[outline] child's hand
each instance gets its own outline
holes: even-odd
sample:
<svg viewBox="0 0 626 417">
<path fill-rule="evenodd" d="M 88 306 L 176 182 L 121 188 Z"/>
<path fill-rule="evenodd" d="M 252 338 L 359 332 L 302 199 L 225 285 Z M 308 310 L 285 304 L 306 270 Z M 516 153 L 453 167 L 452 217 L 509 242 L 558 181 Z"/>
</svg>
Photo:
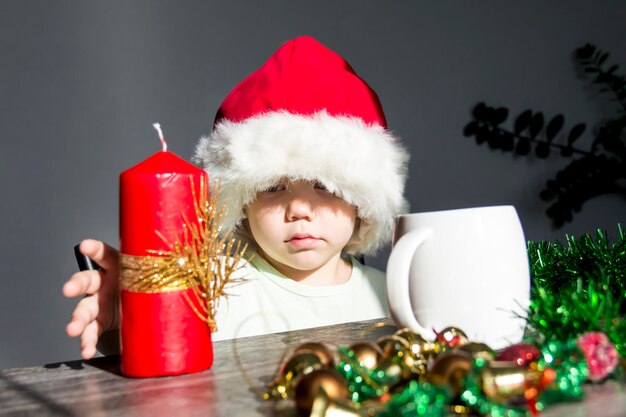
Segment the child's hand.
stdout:
<svg viewBox="0 0 626 417">
<path fill-rule="evenodd" d="M 119 311 L 118 304 L 119 255 L 117 250 L 100 241 L 88 239 L 81 242 L 79 249 L 85 255 L 91 258 L 104 269 L 102 270 L 89 270 L 76 273 L 63 285 L 63 296 L 70 298 L 85 295 L 78 303 L 73 312 L 71 320 L 66 327 L 67 334 L 72 337 L 81 336 L 82 358 L 87 359 L 92 358 L 96 352 L 96 344 L 101 333 L 106 330 L 116 328 L 118 324 Z"/>
</svg>

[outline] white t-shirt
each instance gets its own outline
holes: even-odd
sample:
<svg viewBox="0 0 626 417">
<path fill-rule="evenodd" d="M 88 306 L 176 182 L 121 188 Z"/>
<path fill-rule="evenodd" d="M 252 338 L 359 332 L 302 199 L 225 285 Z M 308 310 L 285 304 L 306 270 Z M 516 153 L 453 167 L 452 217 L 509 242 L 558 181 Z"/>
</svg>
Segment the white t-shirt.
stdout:
<svg viewBox="0 0 626 417">
<path fill-rule="evenodd" d="M 257 254 L 251 261 L 243 264 L 240 272 L 244 280 L 241 284 L 231 286 L 227 288 L 228 297 L 221 299 L 216 317 L 218 331 L 211 336 L 214 341 L 323 326 L 348 322 L 381 318 L 389 315 L 385 289 L 385 276 L 381 271 L 361 264 L 354 258 L 350 259 L 353 267 L 349 280 L 342 284 L 330 286 L 312 286 L 299 283 L 284 276 Z"/>
</svg>

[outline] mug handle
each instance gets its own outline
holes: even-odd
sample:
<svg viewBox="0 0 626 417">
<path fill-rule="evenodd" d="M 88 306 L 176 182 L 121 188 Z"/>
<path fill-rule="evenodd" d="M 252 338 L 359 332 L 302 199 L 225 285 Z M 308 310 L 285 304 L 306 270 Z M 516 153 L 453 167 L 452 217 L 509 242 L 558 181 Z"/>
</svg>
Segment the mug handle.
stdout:
<svg viewBox="0 0 626 417">
<path fill-rule="evenodd" d="M 420 245 L 424 243 L 433 233 L 432 229 L 428 228 L 422 228 L 411 231 L 400 238 L 393 247 L 388 262 L 386 272 L 386 281 L 387 295 L 390 311 L 396 323 L 410 328 L 424 337 L 433 337 L 433 332 L 420 325 L 415 317 L 411 304 L 409 286 L 410 267 L 416 251 Z"/>
</svg>

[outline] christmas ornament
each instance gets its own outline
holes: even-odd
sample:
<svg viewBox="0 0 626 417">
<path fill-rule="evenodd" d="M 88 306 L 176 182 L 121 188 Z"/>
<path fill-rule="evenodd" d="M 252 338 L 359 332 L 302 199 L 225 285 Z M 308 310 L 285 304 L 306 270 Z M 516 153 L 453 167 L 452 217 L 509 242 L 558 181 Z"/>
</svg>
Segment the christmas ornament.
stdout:
<svg viewBox="0 0 626 417">
<path fill-rule="evenodd" d="M 478 358 L 473 361 L 472 369 L 464 381 L 464 388 L 460 398 L 471 408 L 481 415 L 518 417 L 527 416 L 527 410 L 536 416 L 543 407 L 543 403 L 538 402 L 539 395 L 553 380 L 554 376 L 548 368 L 526 368 L 519 366 L 512 362 L 504 362 L 488 361 Z"/>
<path fill-rule="evenodd" d="M 397 335 L 391 335 L 389 336 L 383 336 L 376 340 L 376 344 L 381 350 L 383 356 L 388 356 L 397 350 L 403 349 L 412 351 L 412 347 L 410 343 L 406 339 L 401 337 Z"/>
<path fill-rule="evenodd" d="M 528 366 L 530 363 L 535 362 L 541 357 L 541 353 L 538 348 L 528 343 L 519 343 L 508 347 L 497 354 L 497 359 L 501 361 L 510 361 L 514 362 L 519 366 Z"/>
<path fill-rule="evenodd" d="M 508 401 L 520 402 L 526 399 L 536 398 L 540 390 L 544 389 L 552 382 L 553 372 L 548 372 L 544 378 L 544 372 L 536 367 L 525 367 L 517 365 L 515 362 L 501 361 L 487 361 L 482 368 L 480 374 L 480 378 L 483 391 L 490 400 L 505 403 Z"/>
<path fill-rule="evenodd" d="M 321 368 L 322 369 L 325 365 L 321 357 L 312 352 L 308 351 L 302 351 L 298 352 L 294 352 L 279 369 L 279 377 L 269 386 L 270 390 L 268 396 L 274 398 L 285 398 L 292 397 L 294 393 L 294 388 L 299 378 Z"/>
<path fill-rule="evenodd" d="M 468 353 L 471 357 L 482 358 L 486 360 L 495 360 L 495 352 L 487 345 L 483 343 L 477 342 L 468 342 L 456 348 L 455 351 L 458 351 Z"/>
<path fill-rule="evenodd" d="M 424 355 L 420 353 L 414 353 L 411 348 L 411 345 L 404 339 L 398 336 L 395 335 L 391 336 L 385 336 L 378 339 L 376 343 L 381 349 L 383 353 L 383 359 L 379 363 L 378 368 L 388 368 L 392 363 L 399 366 L 402 379 L 408 379 L 425 373 L 426 369 L 427 361 Z"/>
<path fill-rule="evenodd" d="M 313 353 L 319 357 L 323 365 L 333 367 L 336 361 L 336 353 L 327 345 L 323 343 L 313 342 L 308 342 L 298 346 L 294 351 L 294 353 L 307 352 Z"/>
<path fill-rule="evenodd" d="M 428 341 L 418 334 L 407 328 L 402 328 L 393 335 L 403 339 L 407 342 L 411 351 L 415 355 L 422 355 L 426 360 L 438 354 L 441 350 L 442 346 L 438 341 Z M 384 340 L 382 338 L 378 340 Z"/>
<path fill-rule="evenodd" d="M 455 327 L 447 327 L 439 332 L 435 332 L 438 341 L 446 347 L 451 348 L 457 347 L 469 342 L 467 335 L 461 330 Z"/>
<path fill-rule="evenodd" d="M 463 386 L 463 382 L 466 376 L 472 370 L 472 359 L 469 354 L 460 352 L 447 352 L 438 356 L 429 371 L 428 378 L 431 383 L 438 386 L 445 386 L 450 389 L 453 397 L 459 394 L 462 390 Z"/>
<path fill-rule="evenodd" d="M 318 369 L 302 376 L 295 387 L 295 399 L 298 410 L 302 413 L 309 413 L 316 398 L 321 390 L 327 395 L 329 399 L 348 399 L 349 395 L 348 386 L 344 378 L 338 373 L 331 369 Z"/>
<path fill-rule="evenodd" d="M 351 345 L 350 348 L 354 355 L 354 359 L 364 368 L 370 370 L 374 369 L 383 355 L 383 353 L 379 347 L 375 344 L 361 342 Z"/>
<path fill-rule="evenodd" d="M 596 382 L 603 379 L 613 372 L 618 365 L 619 361 L 619 357 L 615 348 L 604 333 L 598 332 L 587 332 L 578 337 L 577 341 L 577 345 L 581 350 L 585 357 L 589 372 L 589 380 Z"/>
<path fill-rule="evenodd" d="M 351 417 L 366 416 L 369 414 L 364 414 L 359 411 L 359 409 L 352 401 L 339 398 L 331 398 L 322 388 L 315 398 L 311 407 L 309 417 Z"/>
</svg>

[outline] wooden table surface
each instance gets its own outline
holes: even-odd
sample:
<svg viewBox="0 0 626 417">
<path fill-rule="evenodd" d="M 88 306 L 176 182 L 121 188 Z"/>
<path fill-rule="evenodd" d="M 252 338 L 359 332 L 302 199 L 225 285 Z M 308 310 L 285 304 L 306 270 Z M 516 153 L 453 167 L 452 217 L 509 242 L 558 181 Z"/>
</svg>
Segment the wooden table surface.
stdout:
<svg viewBox="0 0 626 417">
<path fill-rule="evenodd" d="M 115 356 L 94 359 L 89 361 L 75 361 L 32 367 L 0 370 L 0 416 L 147 416 L 151 417 L 170 416 L 181 417 L 204 416 L 277 416 L 284 417 L 297 416 L 290 401 L 274 402 L 261 400 L 237 365 L 237 356 L 245 368 L 251 383 L 258 389 L 272 379 L 284 351 L 307 341 L 321 341 L 346 346 L 360 340 L 374 340 L 384 334 L 390 334 L 395 330 L 389 326 L 374 329 L 371 321 L 239 339 L 234 346 L 232 340 L 214 343 L 215 363 L 213 369 L 190 375 L 142 379 L 125 378 L 119 374 L 119 357 Z M 626 417 L 626 390 L 624 384 L 610 381 L 600 385 L 586 387 L 587 395 L 585 401 L 551 406 L 541 415 L 545 417 L 583 416 Z"/>
</svg>

